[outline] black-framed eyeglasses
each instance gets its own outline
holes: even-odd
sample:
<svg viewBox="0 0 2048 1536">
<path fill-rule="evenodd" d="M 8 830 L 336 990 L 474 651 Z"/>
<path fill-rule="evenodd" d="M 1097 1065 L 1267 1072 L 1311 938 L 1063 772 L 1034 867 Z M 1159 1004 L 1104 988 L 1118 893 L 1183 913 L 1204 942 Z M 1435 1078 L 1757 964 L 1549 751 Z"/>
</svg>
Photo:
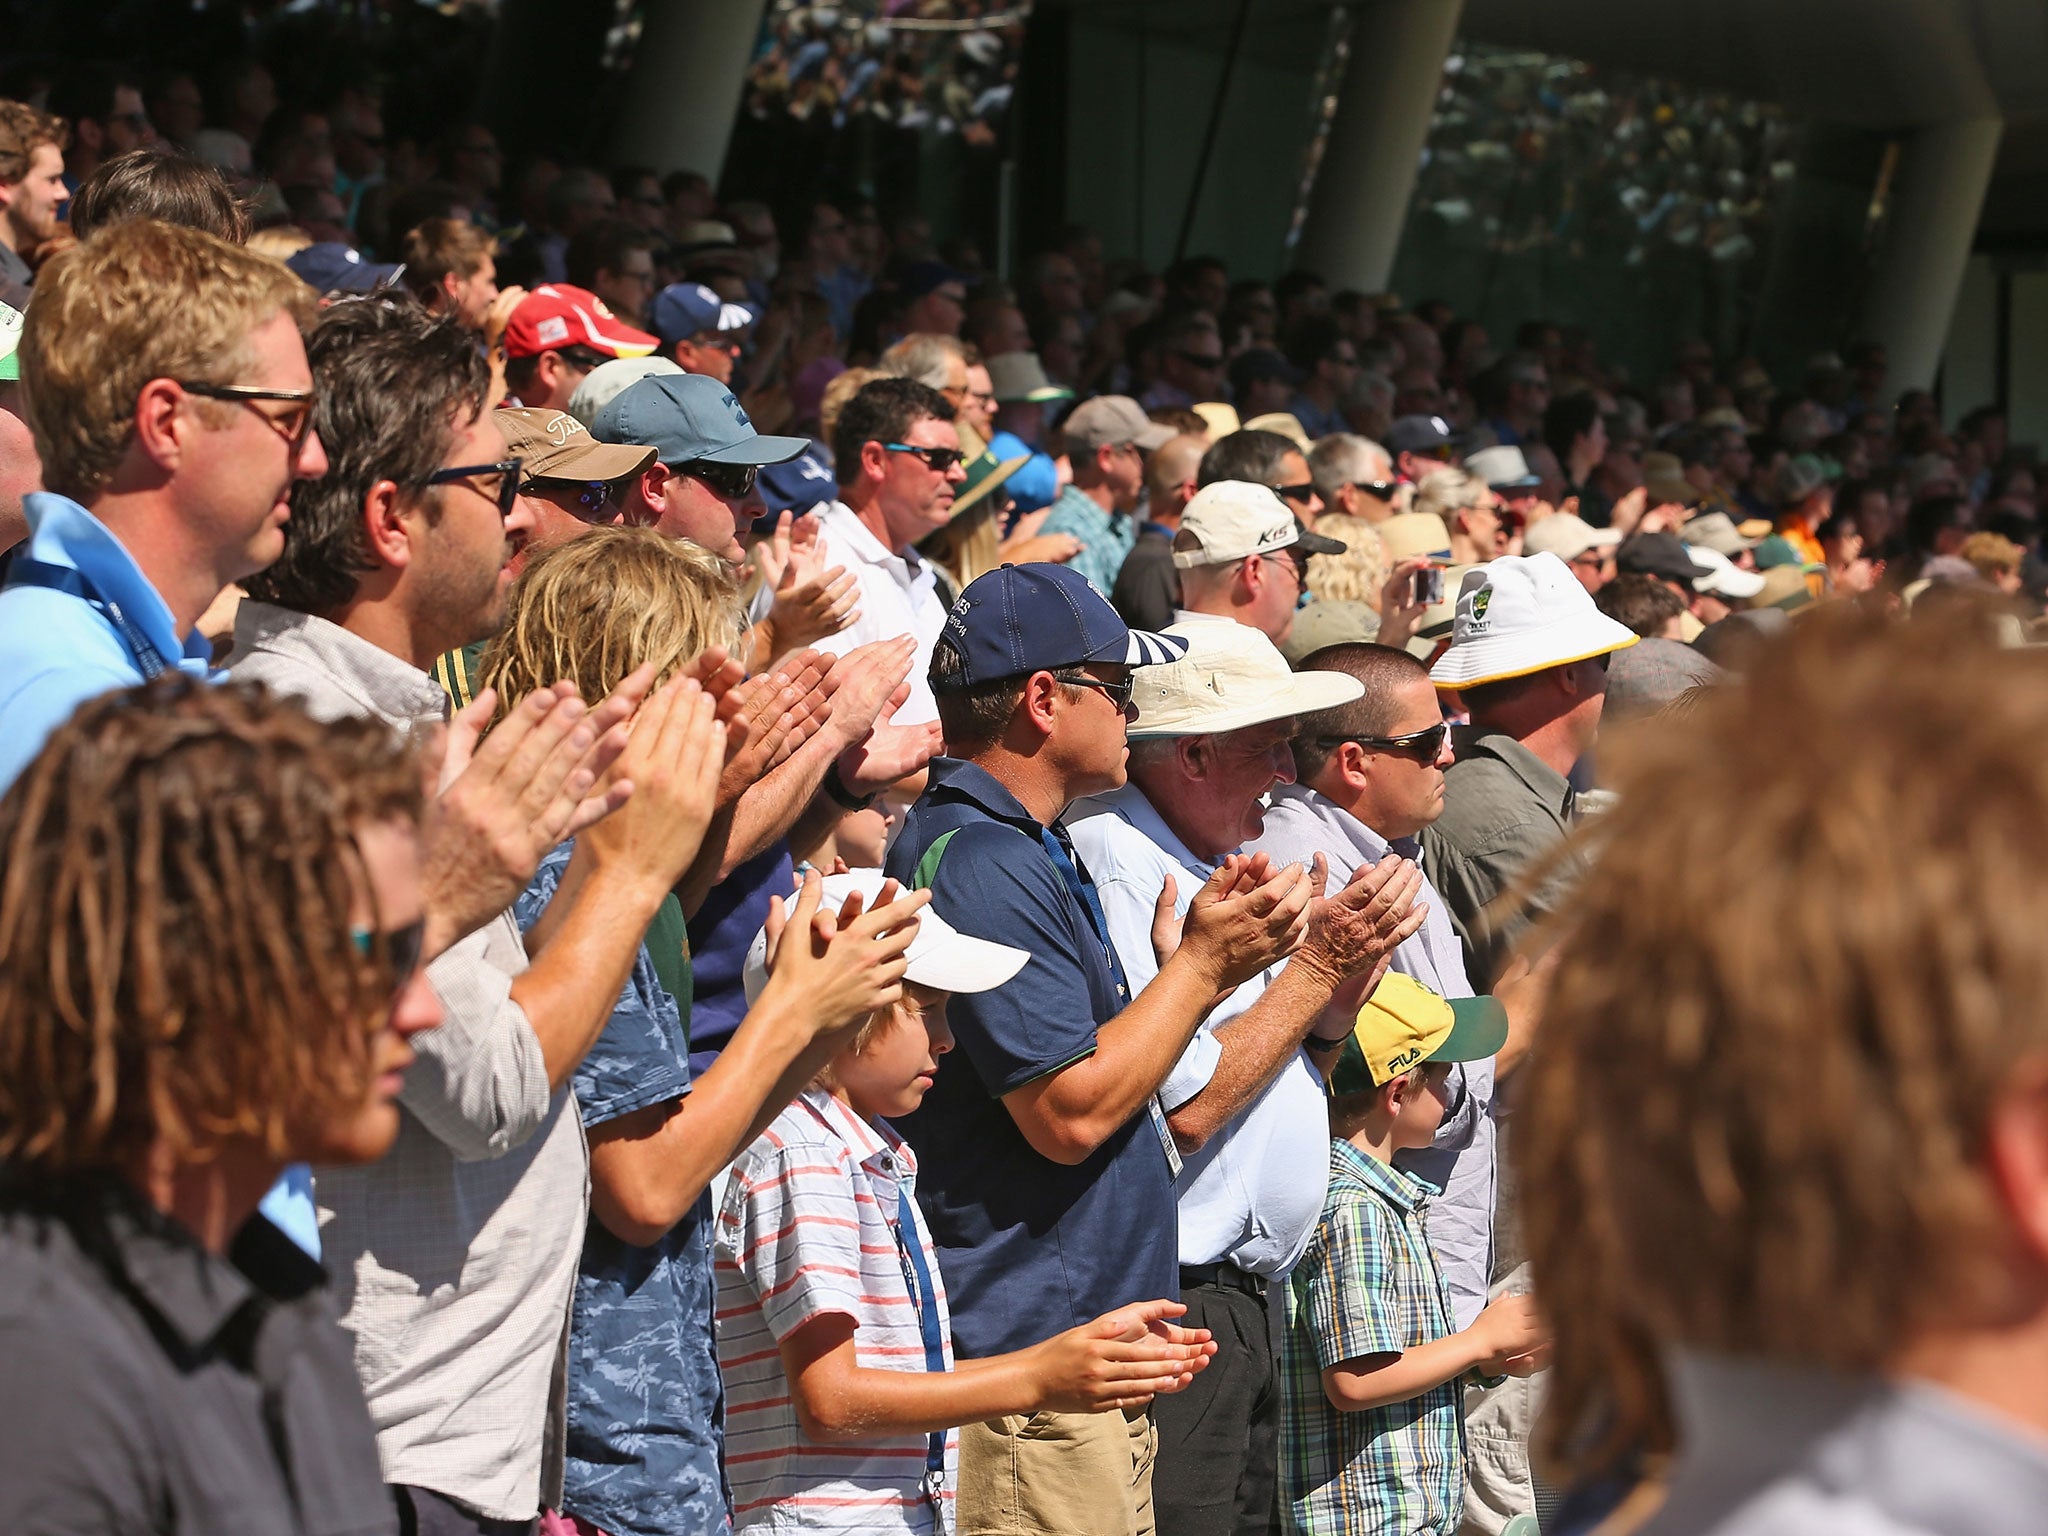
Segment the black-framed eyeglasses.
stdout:
<svg viewBox="0 0 2048 1536">
<path fill-rule="evenodd" d="M 705 331 L 691 337 L 688 344 L 695 349 L 702 351 L 716 351 L 737 358 L 743 350 L 743 343 L 718 331 Z"/>
<path fill-rule="evenodd" d="M 1312 481 L 1273 487 L 1275 494 L 1288 501 L 1305 504 L 1316 495 L 1316 489 Z"/>
<path fill-rule="evenodd" d="M 425 915 L 396 929 L 378 930 L 354 925 L 350 931 L 350 938 L 359 955 L 367 959 L 373 957 L 380 938 L 392 973 L 392 995 L 394 999 L 403 991 L 421 967 L 424 949 Z"/>
<path fill-rule="evenodd" d="M 554 497 L 573 497 L 581 514 L 588 517 L 599 517 L 618 506 L 624 487 L 624 481 L 583 481 L 537 476 L 524 479 L 518 487 L 521 494 Z"/>
<path fill-rule="evenodd" d="M 965 455 L 961 450 L 954 448 L 917 446 L 896 442 L 890 442 L 883 445 L 887 451 L 909 454 L 919 458 L 930 469 L 937 473 L 946 473 L 964 461 Z"/>
<path fill-rule="evenodd" d="M 676 467 L 678 473 L 698 479 L 716 494 L 728 501 L 741 501 L 753 492 L 758 482 L 759 466 L 748 464 L 726 464 L 707 461 L 690 461 Z"/>
<path fill-rule="evenodd" d="M 1204 370 L 1219 370 L 1226 364 L 1223 354 L 1207 354 L 1182 350 L 1177 355 L 1185 362 L 1194 367 Z"/>
<path fill-rule="evenodd" d="M 1062 671 L 1053 673 L 1055 680 L 1065 685 L 1100 690 L 1120 713 L 1129 709 L 1134 692 L 1134 678 L 1128 676 L 1118 680 L 1106 680 L 1083 673 Z"/>
<path fill-rule="evenodd" d="M 310 388 L 301 390 L 180 380 L 175 380 L 179 388 L 190 394 L 205 398 L 246 405 L 259 401 L 273 401 L 292 405 L 294 409 L 276 417 L 262 411 L 256 413 L 288 443 L 294 456 L 301 449 L 311 428 L 316 400 L 315 391 Z"/>
<path fill-rule="evenodd" d="M 1434 763 L 1448 742 L 1451 728 L 1448 723 L 1440 722 L 1423 730 L 1394 737 L 1382 737 L 1358 735 L 1318 737 L 1317 745 L 1327 748 L 1350 742 L 1372 749 L 1406 755 L 1426 765 Z"/>
<path fill-rule="evenodd" d="M 459 482 L 464 483 L 497 476 L 497 484 L 489 489 L 484 484 L 471 484 L 470 488 L 497 504 L 501 519 L 510 519 L 519 490 L 523 461 L 517 457 L 493 463 L 447 467 L 432 473 L 425 483 L 430 487 Z"/>
</svg>

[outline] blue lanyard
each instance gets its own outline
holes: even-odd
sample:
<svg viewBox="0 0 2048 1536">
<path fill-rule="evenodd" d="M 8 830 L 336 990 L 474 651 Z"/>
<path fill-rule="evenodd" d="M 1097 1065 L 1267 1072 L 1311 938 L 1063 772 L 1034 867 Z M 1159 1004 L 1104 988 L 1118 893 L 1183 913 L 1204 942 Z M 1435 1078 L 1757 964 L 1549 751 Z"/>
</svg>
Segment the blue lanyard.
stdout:
<svg viewBox="0 0 2048 1536">
<path fill-rule="evenodd" d="M 896 1238 L 905 1281 L 917 1304 L 927 1372 L 942 1375 L 946 1369 L 935 1291 L 907 1191 L 899 1182 Z M 933 1507 L 934 1531 L 940 1529 L 939 1503 L 944 1481 L 944 1431 L 929 1433 L 922 1492 Z"/>
<path fill-rule="evenodd" d="M 11 563 L 6 582 L 6 586 L 34 586 L 60 591 L 81 599 L 102 613 L 112 624 L 131 653 L 145 680 L 151 680 L 168 670 L 167 664 L 155 645 L 115 602 L 105 597 L 82 571 L 22 556 Z"/>
<path fill-rule="evenodd" d="M 1111 968 L 1120 1003 L 1126 1005 L 1132 1000 L 1127 977 L 1110 937 L 1106 916 L 1093 883 L 1083 879 L 1076 864 L 1061 838 L 1052 828 L 1040 826 L 1040 838 L 1055 868 L 1072 895 L 1081 903 Z"/>
</svg>

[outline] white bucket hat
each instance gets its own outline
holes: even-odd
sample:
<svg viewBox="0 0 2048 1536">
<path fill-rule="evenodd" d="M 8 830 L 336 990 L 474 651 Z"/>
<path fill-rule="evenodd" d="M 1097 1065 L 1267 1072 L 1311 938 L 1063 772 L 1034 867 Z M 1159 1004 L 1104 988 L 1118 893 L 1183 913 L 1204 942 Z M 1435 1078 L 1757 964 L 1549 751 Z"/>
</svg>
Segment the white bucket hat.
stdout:
<svg viewBox="0 0 2048 1536">
<path fill-rule="evenodd" d="M 960 934 L 927 906 L 917 914 L 917 933 L 906 954 L 905 980 L 940 991 L 970 993 L 990 990 L 1011 980 L 1029 959 L 1028 951 Z M 823 877 L 821 909 L 838 910 L 849 895 L 859 893 L 870 909 L 886 880 L 881 869 L 866 868 Z M 767 983 L 766 928 L 756 932 L 743 964 L 743 984 L 748 1004 L 756 1000 Z"/>
<path fill-rule="evenodd" d="M 1171 626 L 1163 633 L 1188 641 L 1187 654 L 1172 663 L 1145 668 L 1134 675 L 1133 702 L 1138 713 L 1127 729 L 1131 739 L 1219 734 L 1349 703 L 1363 695 L 1364 684 L 1345 674 L 1333 672 L 1294 673 L 1264 632 L 1230 620 L 1200 617 Z"/>
<path fill-rule="evenodd" d="M 1696 564 L 1712 567 L 1709 574 L 1694 578 L 1693 586 L 1696 591 L 1727 598 L 1746 599 L 1757 596 L 1765 587 L 1765 577 L 1761 572 L 1743 570 L 1724 554 L 1710 547 L 1687 544 L 1687 552 Z"/>
<path fill-rule="evenodd" d="M 1524 676 L 1604 654 L 1635 644 L 1638 636 L 1601 612 L 1562 559 L 1549 554 L 1499 558 L 1466 571 L 1456 603 L 1451 645 L 1431 670 L 1432 681 L 1440 688 L 1456 689 Z"/>
</svg>

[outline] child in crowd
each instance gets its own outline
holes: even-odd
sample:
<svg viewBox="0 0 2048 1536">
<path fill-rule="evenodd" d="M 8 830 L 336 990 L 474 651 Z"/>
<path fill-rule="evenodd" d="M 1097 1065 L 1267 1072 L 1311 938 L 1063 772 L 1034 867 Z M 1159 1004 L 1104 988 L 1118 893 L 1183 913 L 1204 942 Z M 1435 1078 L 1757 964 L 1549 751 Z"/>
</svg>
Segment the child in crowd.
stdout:
<svg viewBox="0 0 2048 1536">
<path fill-rule="evenodd" d="M 718 1343 L 727 1399 L 726 1444 L 734 1529 L 947 1533 L 954 1529 L 955 1426 L 1013 1415 L 1139 1409 L 1155 1395 L 1184 1388 L 1215 1351 L 1208 1332 L 1174 1326 L 1184 1307 L 1164 1299 L 1127 1306 L 1029 1349 L 988 1359 L 953 1361 L 946 1301 L 928 1233 L 915 1201 L 916 1158 L 885 1121 L 916 1109 L 952 1043 L 944 1012 L 948 993 L 998 987 L 1024 967 L 1025 951 L 961 935 L 926 909 L 908 953 L 901 1001 L 874 1014 L 819 1076 L 734 1164 L 717 1225 Z M 878 869 L 826 877 L 828 903 L 857 891 L 877 900 L 886 887 Z M 765 982 L 777 925 L 771 920 L 746 959 L 745 983 L 749 997 Z"/>
<path fill-rule="evenodd" d="M 1491 996 L 1447 1001 L 1406 975 L 1389 972 L 1364 1004 L 1331 1078 L 1332 1168 L 1318 1231 L 1291 1276 L 1286 1299 L 1281 1466 L 1282 1529 L 1287 1535 L 1453 1533 L 1462 1515 L 1465 1455 L 1461 1386 L 1466 1373 L 1528 1375 L 1541 1366 L 1545 1335 L 1529 1297 L 1508 1294 L 1493 1301 L 1464 1331 L 1454 1331 L 1450 1304 L 1425 1234 L 1423 1208 L 1434 1188 L 1391 1166 L 1395 1151 L 1429 1146 L 1444 1112 L 1444 1086 L 1452 1063 L 1492 1057 L 1506 1038 L 1506 1014 Z"/>
</svg>

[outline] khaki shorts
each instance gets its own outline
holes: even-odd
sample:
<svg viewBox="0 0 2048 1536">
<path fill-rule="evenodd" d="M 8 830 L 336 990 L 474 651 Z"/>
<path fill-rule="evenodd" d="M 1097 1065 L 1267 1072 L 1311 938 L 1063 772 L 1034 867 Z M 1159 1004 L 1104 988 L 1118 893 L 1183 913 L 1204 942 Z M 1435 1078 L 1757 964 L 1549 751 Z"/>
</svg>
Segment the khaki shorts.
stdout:
<svg viewBox="0 0 2048 1536">
<path fill-rule="evenodd" d="M 1134 1417 L 1115 1412 L 1084 1414 L 1046 1412 L 1009 1416 L 960 1429 L 956 1516 L 958 1536 L 1154 1536 L 1151 1478 L 1157 1438 L 1148 1414 L 1139 1410 Z"/>
</svg>

